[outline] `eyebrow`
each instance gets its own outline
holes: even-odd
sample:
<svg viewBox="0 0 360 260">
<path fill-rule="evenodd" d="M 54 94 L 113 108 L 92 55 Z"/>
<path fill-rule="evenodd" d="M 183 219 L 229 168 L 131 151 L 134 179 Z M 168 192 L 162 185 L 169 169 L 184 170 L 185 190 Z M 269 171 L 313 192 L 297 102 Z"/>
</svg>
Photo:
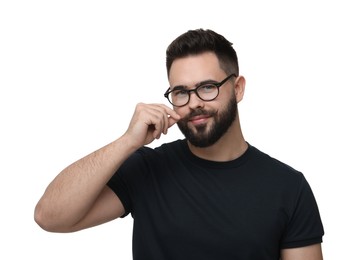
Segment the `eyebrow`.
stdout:
<svg viewBox="0 0 360 260">
<path fill-rule="evenodd" d="M 202 85 L 213 83 L 218 83 L 218 82 L 214 80 L 213 80 L 210 79 L 206 80 L 199 82 L 195 84 L 195 88 Z M 177 85 L 172 88 L 171 87 L 168 89 L 175 90 L 179 90 L 186 89 L 189 87 L 185 85 Z"/>
</svg>

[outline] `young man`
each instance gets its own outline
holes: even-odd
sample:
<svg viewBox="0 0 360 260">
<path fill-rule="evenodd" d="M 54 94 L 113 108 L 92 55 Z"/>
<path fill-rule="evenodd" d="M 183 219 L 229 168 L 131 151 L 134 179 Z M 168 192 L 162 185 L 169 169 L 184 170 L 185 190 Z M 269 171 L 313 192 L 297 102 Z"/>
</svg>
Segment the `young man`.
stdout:
<svg viewBox="0 0 360 260">
<path fill-rule="evenodd" d="M 210 30 L 199 29 L 186 32 L 171 43 L 167 51 L 167 70 L 170 86 L 164 95 L 172 105 L 173 109 L 163 104 L 138 104 L 127 130 L 120 138 L 65 168 L 50 184 L 35 208 L 35 220 L 43 229 L 54 232 L 72 232 L 91 227 L 131 214 L 134 219 L 133 259 L 251 259 L 322 260 L 321 243 L 324 232 L 317 205 L 309 184 L 300 172 L 258 150 L 246 141 L 242 134 L 237 106 L 244 96 L 245 80 L 239 73 L 237 55 L 230 42 L 220 35 Z M 167 132 L 176 123 L 186 138 L 152 149 L 145 146 Z"/>
</svg>

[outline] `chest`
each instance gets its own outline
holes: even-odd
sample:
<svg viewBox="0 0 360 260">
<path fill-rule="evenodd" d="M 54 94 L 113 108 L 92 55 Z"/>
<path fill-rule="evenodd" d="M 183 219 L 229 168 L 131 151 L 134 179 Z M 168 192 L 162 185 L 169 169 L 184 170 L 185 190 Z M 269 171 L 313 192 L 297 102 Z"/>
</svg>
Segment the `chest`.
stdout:
<svg viewBox="0 0 360 260">
<path fill-rule="evenodd" d="M 147 186 L 142 191 L 135 204 L 133 215 L 137 229 L 148 230 L 154 240 L 160 241 L 164 245 L 168 244 L 181 246 L 180 250 L 185 250 L 185 248 L 203 244 L 211 251 L 212 247 L 233 252 L 240 246 L 245 250 L 257 248 L 277 248 L 288 219 L 286 208 L 284 202 L 284 194 L 275 186 L 269 185 L 268 179 L 234 172 L 222 172 L 222 174 L 214 174 L 200 170 L 193 172 L 177 169 L 177 173 L 171 172 L 156 177 L 152 176 L 147 180 Z"/>
</svg>

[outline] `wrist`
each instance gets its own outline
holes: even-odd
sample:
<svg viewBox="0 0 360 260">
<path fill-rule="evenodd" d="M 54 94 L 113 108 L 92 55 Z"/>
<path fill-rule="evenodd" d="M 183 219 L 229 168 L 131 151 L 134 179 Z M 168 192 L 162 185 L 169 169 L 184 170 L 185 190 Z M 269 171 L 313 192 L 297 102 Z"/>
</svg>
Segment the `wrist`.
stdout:
<svg viewBox="0 0 360 260">
<path fill-rule="evenodd" d="M 126 133 L 113 142 L 115 146 L 123 151 L 125 151 L 128 153 L 132 153 L 134 152 L 142 146 L 137 143 L 139 142 L 134 141 L 134 138 L 129 135 Z"/>
</svg>

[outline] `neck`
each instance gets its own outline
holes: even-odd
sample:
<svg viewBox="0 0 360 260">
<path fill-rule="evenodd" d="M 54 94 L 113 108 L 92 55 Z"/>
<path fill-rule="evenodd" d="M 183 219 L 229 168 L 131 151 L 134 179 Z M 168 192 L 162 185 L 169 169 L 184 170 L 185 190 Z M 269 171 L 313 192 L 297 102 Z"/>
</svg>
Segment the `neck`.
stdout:
<svg viewBox="0 0 360 260">
<path fill-rule="evenodd" d="M 203 159 L 214 161 L 230 161 L 235 159 L 241 156 L 247 149 L 248 145 L 243 136 L 240 125 L 239 121 L 235 120 L 233 124 L 225 134 L 214 144 L 208 147 L 203 148 L 194 146 L 188 142 L 189 148 L 193 154 Z"/>
</svg>

